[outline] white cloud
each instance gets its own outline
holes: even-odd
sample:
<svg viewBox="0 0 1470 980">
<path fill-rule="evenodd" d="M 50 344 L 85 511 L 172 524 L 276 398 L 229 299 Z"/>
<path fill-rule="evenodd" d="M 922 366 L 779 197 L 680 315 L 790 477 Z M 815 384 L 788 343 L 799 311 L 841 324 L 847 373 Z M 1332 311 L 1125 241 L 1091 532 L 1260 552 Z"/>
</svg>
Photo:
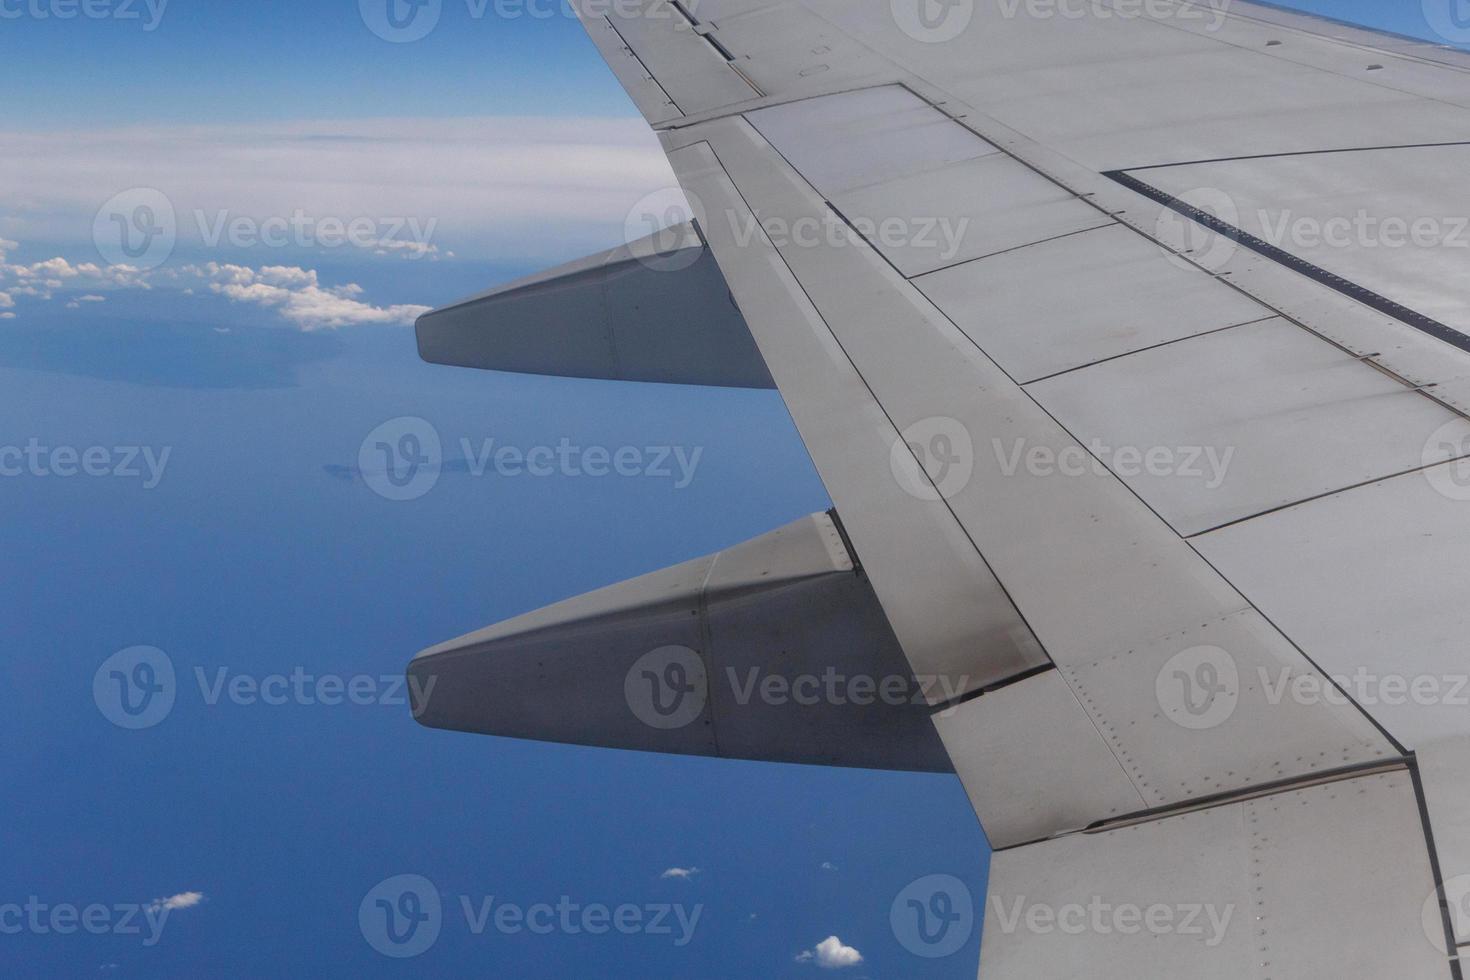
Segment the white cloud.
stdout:
<svg viewBox="0 0 1470 980">
<path fill-rule="evenodd" d="M 687 868 L 675 867 L 671 867 L 661 873 L 660 878 L 665 879 L 681 879 L 686 880 L 691 878 L 700 873 L 701 869 L 694 867 Z"/>
<path fill-rule="evenodd" d="M 5 261 L 5 247 L 0 247 L 0 286 L 4 286 L 11 303 L 16 295 L 48 300 L 52 298 L 54 292 L 69 288 L 121 287 L 128 288 L 149 288 L 148 274 L 132 266 L 120 265 L 103 267 L 91 262 L 75 264 L 60 256 L 27 264 L 12 264 Z M 100 302 L 103 298 L 94 294 L 88 294 L 72 301 L 89 302 Z M 16 242 L 3 241 L 0 246 L 16 247 Z M 0 306 L 8 305 L 0 300 Z"/>
<path fill-rule="evenodd" d="M 107 298 L 93 289 L 152 289 L 156 284 L 180 287 L 191 296 L 195 285 L 233 301 L 253 304 L 270 309 L 289 322 L 306 331 L 366 324 L 410 324 L 430 307 L 407 304 L 376 306 L 361 299 L 363 288 L 353 283 L 336 286 L 323 286 L 316 271 L 295 266 L 265 266 L 257 268 L 234 264 L 210 263 L 144 270 L 125 265 L 73 264 L 63 257 L 57 257 L 25 265 L 0 263 L 0 308 L 13 307 L 16 294 L 44 301 L 72 289 L 88 290 L 80 295 L 68 295 L 67 309 L 79 309 L 82 303 L 102 303 Z"/>
<path fill-rule="evenodd" d="M 368 324 L 408 324 L 430 310 L 428 306 L 404 304 L 380 307 L 364 302 L 358 298 L 363 291 L 356 283 L 327 288 L 320 285 L 316 271 L 293 267 L 270 266 L 259 269 L 236 265 L 209 263 L 203 266 L 189 266 L 182 270 L 185 275 L 195 275 L 207 281 L 211 291 L 237 302 L 253 303 L 276 310 L 281 316 L 306 330 Z"/>
<path fill-rule="evenodd" d="M 442 256 L 454 259 L 455 255 L 453 251 L 441 252 L 440 248 L 432 243 L 400 239 L 382 239 L 374 243 L 371 251 L 378 256 L 401 253 L 410 258 L 420 258 L 427 257 L 437 261 Z"/>
<path fill-rule="evenodd" d="M 802 963 L 815 962 L 817 966 L 826 969 L 837 969 L 855 966 L 863 962 L 863 957 L 854 947 L 844 945 L 837 936 L 833 935 L 823 940 L 812 949 L 804 951 L 796 956 L 796 961 Z"/>
<path fill-rule="evenodd" d="M 620 244 L 627 212 L 647 193 L 676 184 L 657 140 L 641 119 L 481 117 L 456 119 L 397 119 L 239 124 L 212 126 L 164 125 L 106 130 L 0 131 L 0 254 L 9 239 L 49 242 L 59 246 L 89 245 L 94 217 L 108 197 L 134 187 L 157 188 L 168 197 L 176 212 L 181 248 L 204 243 L 198 216 L 217 231 L 220 212 L 258 222 L 302 212 L 314 220 L 373 218 L 384 228 L 393 219 L 437 220 L 431 241 L 415 246 L 406 233 L 380 235 L 404 244 L 380 245 L 378 251 L 433 254 L 432 248 L 504 262 L 553 261 Z"/>
<path fill-rule="evenodd" d="M 79 268 L 72 266 L 66 259 L 59 257 L 35 263 L 28 267 L 28 274 L 34 277 L 38 277 L 50 283 L 74 278 L 82 274 Z"/>
<path fill-rule="evenodd" d="M 192 908 L 204 901 L 205 897 L 202 893 L 194 891 L 187 891 L 165 898 L 155 899 L 149 907 L 154 911 L 163 910 L 173 911 Z"/>
<path fill-rule="evenodd" d="M 838 869 L 836 865 L 828 861 L 821 862 L 820 868 L 825 871 L 837 871 Z"/>
</svg>

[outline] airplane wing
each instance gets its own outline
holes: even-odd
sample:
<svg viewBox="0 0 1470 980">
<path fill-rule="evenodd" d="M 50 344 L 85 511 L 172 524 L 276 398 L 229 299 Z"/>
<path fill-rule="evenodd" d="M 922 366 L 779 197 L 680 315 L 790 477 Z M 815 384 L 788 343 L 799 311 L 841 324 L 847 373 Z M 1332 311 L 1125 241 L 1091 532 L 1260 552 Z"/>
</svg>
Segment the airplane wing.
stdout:
<svg viewBox="0 0 1470 980">
<path fill-rule="evenodd" d="M 831 495 L 835 509 L 713 556 L 560 604 L 424 652 L 409 670 L 439 677 L 425 725 L 656 751 L 958 773 L 994 848 L 980 971 L 989 980 L 1167 977 L 1227 978 L 1460 977 L 1459 948 L 1470 941 L 1470 677 L 1464 571 L 1470 550 L 1470 224 L 1460 178 L 1470 161 L 1470 59 L 1450 50 L 1252 4 L 1177 0 L 575 0 L 588 33 L 662 141 L 682 188 L 647 203 L 650 236 L 570 269 L 425 315 L 420 349 L 439 362 L 580 376 L 778 387 Z M 916 944 L 939 956 L 950 905 L 917 902 Z M 810 677 L 839 678 L 807 700 L 794 696 Z M 887 693 L 851 681 L 899 678 Z"/>
</svg>

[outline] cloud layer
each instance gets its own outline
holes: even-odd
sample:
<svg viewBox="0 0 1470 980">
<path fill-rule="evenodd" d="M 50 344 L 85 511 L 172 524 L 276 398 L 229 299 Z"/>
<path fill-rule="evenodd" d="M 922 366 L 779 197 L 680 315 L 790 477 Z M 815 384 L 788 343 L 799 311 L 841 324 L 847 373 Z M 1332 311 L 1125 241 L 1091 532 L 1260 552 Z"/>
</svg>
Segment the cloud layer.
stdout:
<svg viewBox="0 0 1470 980">
<path fill-rule="evenodd" d="M 359 285 L 323 286 L 316 271 L 295 266 L 265 266 L 258 268 L 234 264 L 212 262 L 146 270 L 124 265 L 75 264 L 61 257 L 25 264 L 7 262 L 7 254 L 19 246 L 14 242 L 0 238 L 0 319 L 15 319 L 15 295 L 43 301 L 63 296 L 69 309 L 105 301 L 108 289 L 149 289 L 166 286 L 184 290 L 203 289 L 232 301 L 265 307 L 302 330 L 326 329 L 368 324 L 408 324 L 428 310 L 427 306 L 404 304 L 377 307 L 360 299 L 363 291 Z"/>
<path fill-rule="evenodd" d="M 547 261 L 619 244 L 626 214 L 645 193 L 675 184 L 663 154 L 646 124 L 637 119 L 487 117 L 445 120 L 401 119 L 204 126 L 152 126 L 104 131 L 0 132 L 0 238 L 61 244 L 89 242 L 96 212 L 114 195 L 135 187 L 158 188 L 176 208 L 181 245 L 201 245 L 197 214 L 215 229 L 221 212 L 259 222 L 302 214 L 312 221 L 413 220 L 434 230 L 432 245 L 466 256 L 504 262 Z"/>
<path fill-rule="evenodd" d="M 629 212 L 650 191 L 675 186 L 672 174 L 654 136 L 640 119 L 490 117 L 446 120 L 402 119 L 205 126 L 165 125 L 98 131 L 0 131 L 0 321 L 25 315 L 17 299 L 62 297 L 71 309 L 105 297 L 108 290 L 173 286 L 204 291 L 268 309 L 302 329 L 411 322 L 426 306 L 370 304 L 356 284 L 325 285 L 301 255 L 315 255 L 330 230 L 363 226 L 379 231 L 366 246 L 356 237 L 345 246 L 385 260 L 451 256 L 522 266 L 549 264 L 622 243 Z M 171 208 L 178 253 L 195 261 L 148 270 L 119 261 L 95 262 L 94 228 L 105 205 L 139 188 L 155 188 Z M 5 262 L 18 240 L 88 260 L 56 257 L 23 265 Z M 300 245 L 304 227 L 307 247 L 286 257 L 269 239 L 289 228 L 290 245 Z M 241 247 L 235 221 L 257 239 Z"/>
</svg>

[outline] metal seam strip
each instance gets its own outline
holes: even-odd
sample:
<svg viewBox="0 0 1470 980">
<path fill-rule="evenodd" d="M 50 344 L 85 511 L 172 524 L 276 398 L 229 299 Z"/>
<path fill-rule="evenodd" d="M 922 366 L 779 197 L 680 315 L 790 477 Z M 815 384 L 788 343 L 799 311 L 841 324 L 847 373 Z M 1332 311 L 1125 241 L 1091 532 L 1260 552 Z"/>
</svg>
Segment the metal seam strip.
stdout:
<svg viewBox="0 0 1470 980">
<path fill-rule="evenodd" d="M 1223 221 L 1206 211 L 1188 204 L 1124 171 L 1110 171 L 1104 176 L 1142 195 L 1279 264 L 1292 269 L 1316 282 L 1465 352 L 1470 353 L 1470 338 L 1449 326 L 1313 264 Z"/>
</svg>

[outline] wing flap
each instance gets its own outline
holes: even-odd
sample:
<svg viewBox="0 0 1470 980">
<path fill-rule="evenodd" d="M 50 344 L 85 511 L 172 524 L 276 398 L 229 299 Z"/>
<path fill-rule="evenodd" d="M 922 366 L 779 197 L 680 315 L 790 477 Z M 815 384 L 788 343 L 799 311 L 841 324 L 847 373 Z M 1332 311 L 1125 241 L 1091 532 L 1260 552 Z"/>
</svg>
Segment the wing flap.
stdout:
<svg viewBox="0 0 1470 980">
<path fill-rule="evenodd" d="M 758 388 L 775 386 L 715 262 L 692 224 L 685 224 L 658 231 L 652 236 L 483 293 L 421 316 L 415 326 L 420 356 L 436 364 L 569 377 Z"/>
<path fill-rule="evenodd" d="M 930 721 L 919 682 L 909 670 L 864 576 L 855 568 L 832 518 L 822 513 L 730 549 L 574 598 L 428 649 L 412 661 L 408 675 L 421 696 L 415 710 L 419 722 L 430 727 L 573 744 L 755 760 L 917 771 L 952 771 Z"/>
<path fill-rule="evenodd" d="M 945 709 L 934 715 L 936 724 L 993 849 L 1003 849 L 1083 829 L 1100 820 L 1116 818 L 1145 809 L 1150 806 L 1075 693 L 1056 670 L 1048 670 L 985 695 L 975 701 Z"/>
</svg>

